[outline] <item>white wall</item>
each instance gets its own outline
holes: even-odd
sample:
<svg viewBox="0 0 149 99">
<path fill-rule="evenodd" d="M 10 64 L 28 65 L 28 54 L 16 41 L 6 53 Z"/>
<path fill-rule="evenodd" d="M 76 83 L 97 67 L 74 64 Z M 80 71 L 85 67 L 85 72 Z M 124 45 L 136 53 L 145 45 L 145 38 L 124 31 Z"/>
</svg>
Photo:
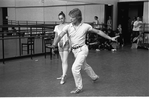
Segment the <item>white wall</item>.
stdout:
<svg viewBox="0 0 149 99">
<path fill-rule="evenodd" d="M 144 2 L 144 7 L 143 18 L 143 22 L 148 23 L 149 23 L 149 2 Z"/>
<path fill-rule="evenodd" d="M 44 5 L 44 6 L 53 5 L 66 5 L 67 3 L 67 1 L 59 0 L 43 0 L 44 2 L 43 1 Z"/>
<path fill-rule="evenodd" d="M 69 22 L 70 22 L 68 15 L 69 11 L 73 9 L 74 8 L 80 8 L 80 9 L 82 12 L 83 21 L 88 22 L 93 22 L 94 18 L 95 15 L 99 17 L 100 22 L 104 22 L 104 5 L 84 5 L 80 6 L 63 6 L 53 7 L 37 8 L 8 8 L 8 19 L 11 20 L 20 20 L 37 21 L 58 21 L 58 17 L 57 17 L 60 12 L 63 11 L 66 15 L 66 21 Z M 96 9 L 98 10 L 93 10 Z"/>
<path fill-rule="evenodd" d="M 45 0 L 15 0 L 15 5 L 16 7 L 25 6 L 43 6 L 43 2 L 41 2 Z M 50 0 L 50 1 L 51 1 L 52 0 Z"/>
<path fill-rule="evenodd" d="M 83 21 L 86 22 L 93 22 L 94 18 L 95 15 L 99 17 L 100 22 L 104 22 L 104 5 L 84 5 L 72 6 L 73 2 L 70 2 L 62 1 L 58 3 L 56 3 L 59 1 L 54 0 L 46 0 L 43 2 L 42 2 L 44 6 L 39 6 L 41 7 L 35 6 L 36 7 L 31 6 L 34 0 L 33 0 L 31 4 L 28 4 L 27 1 L 30 2 L 27 0 L 24 4 L 19 1 L 20 2 L 16 2 L 16 9 L 14 6 L 14 8 L 12 7 L 8 8 L 8 19 L 11 20 L 18 20 L 27 21 L 25 20 L 32 21 L 58 21 L 58 15 L 62 10 L 66 15 L 66 21 L 69 22 L 70 22 L 69 16 L 68 15 L 69 11 L 73 9 L 74 8 L 80 8 L 80 9 L 82 12 Z M 78 4 L 84 4 L 82 3 L 75 3 Z M 38 3 L 34 4 L 37 5 L 38 5 Z M 57 1 L 55 2 L 53 1 Z M 26 8 L 25 6 L 26 4 Z M 54 5 L 56 6 L 53 6 Z"/>
<path fill-rule="evenodd" d="M 117 25 L 117 2 L 137 1 L 148 1 L 146 0 L 0 0 L 0 7 L 25 7 L 30 6 L 28 7 L 34 6 L 38 7 L 39 5 L 40 7 L 41 8 L 34 9 L 36 8 L 29 8 L 25 10 L 22 9 L 24 8 L 9 8 L 8 11 L 8 19 L 13 20 L 13 19 L 18 20 L 24 20 L 26 19 L 36 21 L 34 20 L 46 21 L 51 20 L 56 21 L 57 19 L 58 18 L 54 16 L 57 15 L 61 10 L 62 10 L 67 13 L 68 13 L 69 9 L 68 8 L 72 8 L 67 6 L 66 5 L 66 9 L 65 7 L 58 7 L 56 8 L 52 7 L 50 11 L 49 8 L 47 6 L 60 5 L 75 4 L 92 3 L 108 4 L 112 4 L 113 6 L 113 25 L 115 29 Z M 85 10 L 89 7 L 84 6 L 82 11 L 84 14 L 88 14 L 86 18 L 86 16 L 84 16 L 84 21 L 90 21 L 94 18 L 91 17 L 95 16 L 91 14 L 89 19 L 87 18 L 89 14 L 90 13 Z M 100 20 L 103 20 L 102 16 L 101 15 Z M 46 6 L 47 7 L 43 8 L 40 6 Z M 20 12 L 23 15 L 19 15 Z M 102 8 L 103 7 L 100 7 L 100 11 Z M 99 12 L 102 14 L 103 14 L 103 12 Z M 18 17 L 21 16 L 22 18 Z M 67 21 L 69 20 L 68 18 Z M 49 14 L 50 12 L 51 14 Z M 54 15 L 52 16 L 50 15 Z M 29 14 L 30 13 L 32 14 Z M 36 14 L 33 14 L 34 13 Z M 98 14 L 97 15 L 98 17 Z"/>
<path fill-rule="evenodd" d="M 138 1 L 149 1 L 147 0 L 119 0 L 119 2 L 128 2 L 133 1 L 131 2 Z"/>
<path fill-rule="evenodd" d="M 61 0 L 64 1 L 70 1 L 68 2 L 72 1 L 70 2 L 76 2 L 89 3 L 94 3 L 107 4 L 116 4 L 114 3 L 120 1 L 118 0 Z"/>
<path fill-rule="evenodd" d="M 43 20 L 43 16 L 44 12 L 43 14 L 43 8 L 26 8 L 24 9 L 20 8 L 16 8 L 16 20 L 22 20 L 35 21 L 45 21 Z"/>
<path fill-rule="evenodd" d="M 145 31 L 149 31 L 149 6 L 149 2 L 144 2 L 144 7 L 143 18 L 143 22 L 148 24 L 148 25 L 145 26 Z M 148 37 L 149 39 L 149 34 Z"/>
<path fill-rule="evenodd" d="M 44 20 L 47 21 L 58 21 L 58 15 L 62 10 L 66 15 L 66 7 L 64 6 L 60 6 L 58 7 L 49 7 L 51 8 L 48 7 L 44 8 Z M 67 16 L 66 17 L 67 19 Z"/>
<path fill-rule="evenodd" d="M 104 14 L 105 9 L 105 5 L 87 5 L 86 4 L 84 13 L 85 17 L 84 15 L 84 21 L 87 22 L 93 22 L 94 18 L 94 16 L 98 16 L 99 21 L 100 23 L 104 23 L 104 19 L 105 15 L 104 17 L 105 12 Z"/>
<path fill-rule="evenodd" d="M 12 19 L 10 20 L 16 20 L 16 8 L 10 8 L 6 9 L 8 10 L 8 20 Z"/>
<path fill-rule="evenodd" d="M 104 5 L 82 5 L 78 6 L 64 6 L 54 7 L 50 7 L 44 8 L 44 14 L 45 12 L 44 16 L 44 20 L 47 21 L 58 21 L 58 15 L 62 10 L 66 15 L 66 21 L 69 22 L 70 22 L 69 16 L 68 15 L 70 11 L 71 10 L 75 8 L 79 8 L 80 9 L 82 13 L 82 16 L 83 20 L 81 21 L 88 22 L 93 22 L 94 18 L 95 15 L 99 17 L 100 22 L 104 22 Z M 94 10 L 95 9 L 97 10 Z"/>
<path fill-rule="evenodd" d="M 66 14 L 67 18 L 69 13 L 70 9 L 77 7 L 75 6 L 64 6 L 50 7 L 50 10 L 48 6 L 64 5 L 79 4 L 85 4 L 82 2 L 91 3 L 101 3 L 101 6 L 95 6 L 94 4 L 94 7 L 82 5 L 83 6 L 76 6 L 80 8 L 83 14 L 83 21 L 88 22 L 90 22 L 94 20 L 93 18 L 96 14 L 99 18 L 100 22 L 104 22 L 104 8 L 103 4 L 108 4 L 106 3 L 115 4 L 116 4 L 118 0 L 92 0 L 92 2 L 89 0 L 77 0 L 74 2 L 70 2 L 74 0 L 0 0 L 0 7 L 10 7 L 12 8 L 8 8 L 8 19 L 11 20 L 24 20 L 41 21 L 58 21 L 57 18 L 58 13 L 63 10 Z M 116 15 L 117 10 L 114 10 L 114 14 L 113 20 L 114 24 L 116 24 L 116 20 L 117 14 Z M 27 8 L 28 7 L 34 7 L 35 5 L 35 8 Z M 114 4 L 114 9 L 117 7 Z M 40 6 L 40 8 L 36 8 L 36 7 Z M 67 20 L 68 21 L 69 21 L 68 17 Z M 98 9 L 99 11 L 95 10 Z M 15 8 L 16 7 L 18 8 Z M 92 10 L 89 10 L 90 9 Z"/>
<path fill-rule="evenodd" d="M 14 7 L 15 5 L 15 1 L 17 0 L 0 0 L 0 7 Z"/>
<path fill-rule="evenodd" d="M 8 8 L 8 20 L 12 20 L 23 21 L 45 21 L 43 20 L 44 18 L 43 17 L 44 13 L 43 12 L 43 8 Z"/>
</svg>

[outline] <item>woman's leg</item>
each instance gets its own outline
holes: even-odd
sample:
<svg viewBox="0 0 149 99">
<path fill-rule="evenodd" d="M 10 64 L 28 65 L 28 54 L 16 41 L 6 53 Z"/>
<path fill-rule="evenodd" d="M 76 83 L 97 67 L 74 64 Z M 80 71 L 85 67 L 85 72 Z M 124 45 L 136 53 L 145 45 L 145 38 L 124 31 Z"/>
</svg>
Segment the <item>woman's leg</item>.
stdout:
<svg viewBox="0 0 149 99">
<path fill-rule="evenodd" d="M 62 51 L 59 51 L 59 54 L 62 62 L 63 55 Z M 62 78 L 62 74 L 61 76 L 56 79 L 61 79 Z M 62 70 L 62 72 L 63 72 L 63 71 Z"/>
<path fill-rule="evenodd" d="M 69 52 L 67 51 L 63 51 L 62 54 L 62 60 L 61 58 L 62 62 L 62 72 L 63 74 L 62 75 L 63 77 L 66 76 L 68 67 L 68 56 Z"/>
<path fill-rule="evenodd" d="M 62 74 L 60 84 L 64 84 L 65 83 L 66 73 L 67 75 L 68 63 L 68 56 L 69 52 L 67 51 L 63 51 L 59 52 L 61 58 L 62 64 Z"/>
</svg>

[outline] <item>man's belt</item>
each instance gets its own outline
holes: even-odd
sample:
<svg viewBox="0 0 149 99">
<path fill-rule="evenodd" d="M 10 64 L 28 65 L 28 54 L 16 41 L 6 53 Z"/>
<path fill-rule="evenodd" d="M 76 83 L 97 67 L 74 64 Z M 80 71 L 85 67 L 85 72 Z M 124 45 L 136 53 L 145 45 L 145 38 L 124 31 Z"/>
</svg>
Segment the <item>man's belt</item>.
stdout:
<svg viewBox="0 0 149 99">
<path fill-rule="evenodd" d="M 77 46 L 71 48 L 73 49 L 77 49 L 83 46 L 82 44 L 82 46 Z"/>
</svg>

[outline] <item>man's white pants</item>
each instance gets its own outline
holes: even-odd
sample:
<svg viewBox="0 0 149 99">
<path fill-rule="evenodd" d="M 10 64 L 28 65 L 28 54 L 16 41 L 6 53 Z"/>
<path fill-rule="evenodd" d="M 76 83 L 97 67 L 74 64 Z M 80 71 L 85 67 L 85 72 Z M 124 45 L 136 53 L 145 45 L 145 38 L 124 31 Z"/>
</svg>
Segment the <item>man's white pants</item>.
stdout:
<svg viewBox="0 0 149 99">
<path fill-rule="evenodd" d="M 72 66 L 72 71 L 74 78 L 76 87 L 80 89 L 82 89 L 83 88 L 82 79 L 80 72 L 81 68 L 85 70 L 89 77 L 90 76 L 92 80 L 93 78 L 93 80 L 97 78 L 98 77 L 95 73 L 91 67 L 91 66 L 86 63 L 86 58 L 88 54 L 89 50 L 88 51 L 88 46 L 86 45 L 83 46 L 77 49 L 73 49 L 72 51 L 75 57 L 75 60 Z"/>
</svg>

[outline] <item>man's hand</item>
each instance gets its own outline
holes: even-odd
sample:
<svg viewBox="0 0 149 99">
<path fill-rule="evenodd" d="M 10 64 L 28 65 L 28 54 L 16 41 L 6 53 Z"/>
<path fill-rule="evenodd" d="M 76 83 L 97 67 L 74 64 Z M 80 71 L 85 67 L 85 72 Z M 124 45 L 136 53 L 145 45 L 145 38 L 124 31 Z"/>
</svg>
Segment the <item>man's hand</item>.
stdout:
<svg viewBox="0 0 149 99">
<path fill-rule="evenodd" d="M 113 41 L 117 41 L 117 38 L 120 36 L 114 36 L 116 37 L 112 37 L 111 40 Z"/>
<path fill-rule="evenodd" d="M 47 47 L 54 49 L 55 49 L 56 46 L 54 45 L 48 45 Z"/>
<path fill-rule="evenodd" d="M 55 54 L 57 50 L 55 45 L 51 45 L 52 50 L 52 54 Z"/>
<path fill-rule="evenodd" d="M 50 47 L 54 49 L 56 48 L 56 45 L 51 45 Z"/>
</svg>

